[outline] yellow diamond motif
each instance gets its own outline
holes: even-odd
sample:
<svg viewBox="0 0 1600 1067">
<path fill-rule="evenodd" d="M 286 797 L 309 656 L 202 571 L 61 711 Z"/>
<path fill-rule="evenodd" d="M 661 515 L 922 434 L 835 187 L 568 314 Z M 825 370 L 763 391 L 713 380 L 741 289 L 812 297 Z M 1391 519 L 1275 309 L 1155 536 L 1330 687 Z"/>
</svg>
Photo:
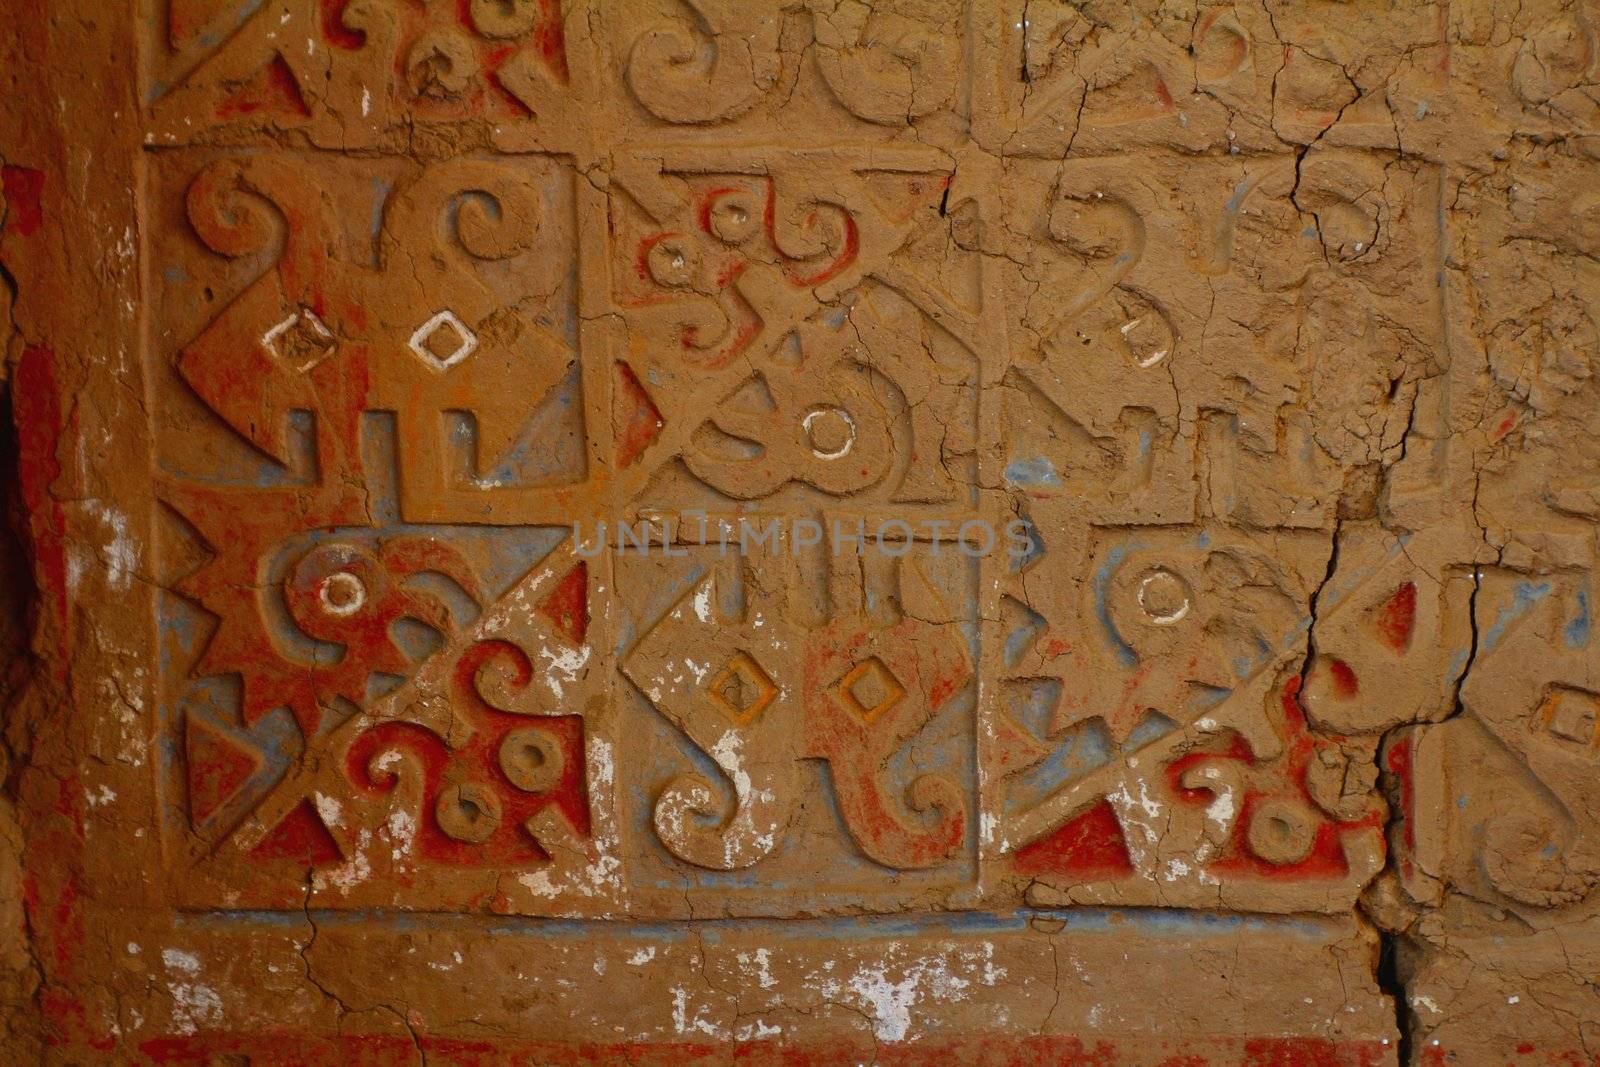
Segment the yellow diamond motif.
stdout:
<svg viewBox="0 0 1600 1067">
<path fill-rule="evenodd" d="M 1544 732 L 1550 740 L 1592 758 L 1600 755 L 1600 697 L 1585 691 L 1556 686 L 1549 694 L 1539 712 L 1535 728 Z"/>
<path fill-rule="evenodd" d="M 869 725 L 901 700 L 906 692 L 892 671 L 875 656 L 857 665 L 840 680 L 836 687 L 836 694 L 847 709 L 865 724 Z"/>
<path fill-rule="evenodd" d="M 769 706 L 778 693 L 777 687 L 768 674 L 745 652 L 737 652 L 706 688 L 708 697 L 735 725 L 742 726 L 751 722 Z"/>
</svg>

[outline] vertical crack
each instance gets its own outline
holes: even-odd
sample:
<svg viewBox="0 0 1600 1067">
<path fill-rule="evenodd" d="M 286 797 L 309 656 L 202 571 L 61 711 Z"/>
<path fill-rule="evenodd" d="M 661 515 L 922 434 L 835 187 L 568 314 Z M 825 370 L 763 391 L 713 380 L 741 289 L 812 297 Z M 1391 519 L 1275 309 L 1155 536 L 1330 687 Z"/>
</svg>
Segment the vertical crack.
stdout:
<svg viewBox="0 0 1600 1067">
<path fill-rule="evenodd" d="M 1398 1037 L 1397 1062 L 1402 1065 L 1411 1065 L 1417 1040 L 1416 1018 L 1411 1009 L 1408 987 L 1409 976 L 1402 971 L 1401 959 L 1414 917 L 1403 922 L 1396 921 L 1392 912 L 1386 921 L 1383 913 L 1386 909 L 1373 910 L 1364 900 L 1357 908 L 1373 922 L 1379 937 L 1379 956 L 1375 977 L 1379 990 L 1392 999 Z M 1480 635 L 1477 607 L 1482 580 L 1482 566 L 1474 565 L 1472 569 L 1472 588 L 1468 598 L 1467 610 L 1470 633 L 1468 648 L 1463 667 L 1453 682 L 1453 702 L 1449 713 L 1441 722 L 1462 715 L 1464 710 L 1461 692 L 1479 653 Z M 1385 826 L 1385 838 L 1392 843 L 1401 829 L 1400 823 L 1408 814 L 1391 794 L 1390 815 Z M 1396 859 L 1391 846 L 1386 866 L 1373 882 L 1394 875 Z M 1403 723 L 1395 731 L 1411 729 L 1415 724 Z M 1380 745 L 1380 751 L 1387 750 L 1390 733 Z M 1394 775 L 1385 771 L 1385 778 L 1393 787 Z"/>
<path fill-rule="evenodd" d="M 1414 1040 L 1412 1029 L 1412 1019 L 1405 981 L 1400 975 L 1398 960 L 1403 935 L 1381 931 L 1379 960 L 1375 977 L 1380 991 L 1392 999 L 1397 1033 L 1396 1062 L 1403 1067 L 1408 1067 L 1413 1062 L 1412 1051 Z"/>
<path fill-rule="evenodd" d="M 1475 662 L 1479 649 L 1480 638 L 1477 605 L 1482 579 L 1482 566 L 1474 565 L 1472 571 L 1473 585 L 1468 601 L 1468 609 L 1470 634 L 1468 651 L 1462 669 L 1453 682 L 1453 701 L 1450 717 L 1455 717 L 1463 713 L 1462 691 L 1466 680 Z"/>
<path fill-rule="evenodd" d="M 1029 3 L 1025 0 L 1021 15 L 1020 26 L 1021 32 L 1020 80 L 1026 85 L 1031 84 L 1033 78 L 1029 67 L 1028 46 L 1028 41 L 1030 20 L 1029 15 Z"/>
<path fill-rule="evenodd" d="M 1340 553 L 1340 535 L 1342 531 L 1343 517 L 1337 515 L 1331 537 L 1330 551 L 1324 576 L 1310 599 L 1306 649 L 1299 674 L 1299 684 L 1295 698 L 1305 712 L 1304 696 L 1317 651 L 1316 642 L 1316 629 L 1324 595 L 1336 572 Z"/>
</svg>

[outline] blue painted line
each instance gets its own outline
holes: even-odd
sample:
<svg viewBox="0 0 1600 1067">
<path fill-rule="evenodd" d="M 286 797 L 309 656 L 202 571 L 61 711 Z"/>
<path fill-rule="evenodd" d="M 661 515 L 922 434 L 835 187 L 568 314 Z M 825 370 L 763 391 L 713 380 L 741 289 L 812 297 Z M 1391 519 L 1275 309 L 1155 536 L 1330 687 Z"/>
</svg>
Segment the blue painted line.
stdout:
<svg viewBox="0 0 1600 1067">
<path fill-rule="evenodd" d="M 1189 909 L 1117 907 L 1088 907 L 1064 909 L 1021 909 L 1010 912 L 975 911 L 788 919 L 770 918 L 718 918 L 631 923 L 609 920 L 495 916 L 458 913 L 314 909 L 306 911 L 222 910 L 177 913 L 177 926 L 195 928 L 260 926 L 298 929 L 306 924 L 308 915 L 319 926 L 383 925 L 393 932 L 434 932 L 461 927 L 493 933 L 553 940 L 683 941 L 695 935 L 715 940 L 732 935 L 755 935 L 779 940 L 904 938 L 914 936 L 985 936 L 1025 932 L 1035 920 L 1063 923 L 1062 933 L 1136 933 L 1184 938 L 1234 936 L 1243 933 L 1273 933 L 1320 939 L 1336 936 L 1344 929 L 1336 921 L 1296 916 L 1208 912 Z"/>
<path fill-rule="evenodd" d="M 1135 651 L 1120 634 L 1110 616 L 1108 598 L 1110 584 L 1117 568 L 1130 551 L 1144 547 L 1136 542 L 1114 547 L 1096 574 L 1093 585 L 1096 615 L 1111 647 L 1123 667 L 1130 669 L 1138 665 L 1138 657 Z"/>
<path fill-rule="evenodd" d="M 1482 647 L 1485 651 L 1490 651 L 1504 638 L 1511 624 L 1527 613 L 1531 607 L 1549 594 L 1552 588 L 1549 582 L 1536 585 L 1526 581 L 1520 581 L 1516 584 L 1511 605 L 1501 609 L 1495 621 L 1483 638 Z"/>
<path fill-rule="evenodd" d="M 1569 648 L 1580 649 L 1588 645 L 1592 631 L 1591 614 L 1587 589 L 1579 589 L 1576 594 L 1578 613 L 1564 629 L 1564 638 Z"/>
<path fill-rule="evenodd" d="M 1027 618 L 1006 637 L 1003 648 L 1004 665 L 1008 668 L 1013 668 L 1019 663 L 1023 655 L 1045 629 L 1047 623 L 1043 617 L 1018 601 L 1017 603 L 1027 612 Z"/>
<path fill-rule="evenodd" d="M 1037 457 L 1013 459 L 1004 470 L 1004 477 L 1011 484 L 1017 486 L 1061 486 L 1061 480 L 1050 460 L 1042 455 Z"/>
</svg>

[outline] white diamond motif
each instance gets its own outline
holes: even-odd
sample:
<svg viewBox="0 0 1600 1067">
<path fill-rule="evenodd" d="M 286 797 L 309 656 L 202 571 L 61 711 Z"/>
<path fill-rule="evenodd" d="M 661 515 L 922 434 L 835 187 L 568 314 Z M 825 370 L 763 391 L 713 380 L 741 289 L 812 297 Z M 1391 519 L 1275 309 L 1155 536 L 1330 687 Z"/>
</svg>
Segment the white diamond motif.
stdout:
<svg viewBox="0 0 1600 1067">
<path fill-rule="evenodd" d="M 310 370 L 332 353 L 334 336 L 325 324 L 309 309 L 303 307 L 266 331 L 261 338 L 262 344 L 280 358 L 285 357 L 276 342 L 299 324 L 304 323 L 303 330 L 315 338 L 328 342 L 325 346 L 316 347 L 295 366 L 295 371 L 304 372 Z"/>
<path fill-rule="evenodd" d="M 418 357 L 440 370 L 448 369 L 466 359 L 478 346 L 478 338 L 451 310 L 447 309 L 436 314 L 417 329 L 409 340 L 409 347 Z M 428 345 L 428 340 L 437 330 L 448 326 L 460 340 L 459 346 L 447 356 L 441 358 Z"/>
</svg>

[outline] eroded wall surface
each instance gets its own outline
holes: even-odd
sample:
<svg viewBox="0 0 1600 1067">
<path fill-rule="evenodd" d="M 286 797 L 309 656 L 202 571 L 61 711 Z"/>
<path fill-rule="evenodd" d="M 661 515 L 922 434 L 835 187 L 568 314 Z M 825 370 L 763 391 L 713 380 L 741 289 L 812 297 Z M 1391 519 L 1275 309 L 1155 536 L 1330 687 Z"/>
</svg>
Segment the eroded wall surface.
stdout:
<svg viewBox="0 0 1600 1067">
<path fill-rule="evenodd" d="M 1594 573 L 1600 512 L 1600 12 L 1590 0 L 1239 3 L 977 0 L 379 0 L 55 0 L 7 19 L 3 227 L 13 527 L 0 854 L 5 1064 L 571 1063 L 1576 1064 L 1599 1062 L 1600 658 Z"/>
</svg>

